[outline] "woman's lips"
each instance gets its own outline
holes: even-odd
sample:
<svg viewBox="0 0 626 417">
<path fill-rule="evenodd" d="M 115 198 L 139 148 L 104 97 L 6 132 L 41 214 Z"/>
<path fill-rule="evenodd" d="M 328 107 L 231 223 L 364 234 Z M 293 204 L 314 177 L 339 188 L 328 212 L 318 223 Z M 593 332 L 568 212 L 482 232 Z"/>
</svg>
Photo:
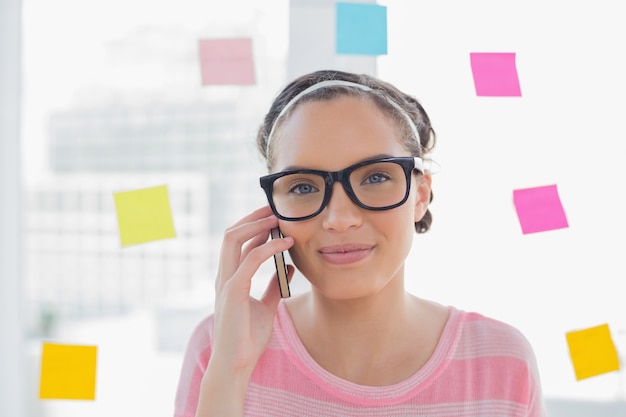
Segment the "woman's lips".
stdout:
<svg viewBox="0 0 626 417">
<path fill-rule="evenodd" d="M 340 245 L 327 246 L 319 249 L 319 253 L 326 262 L 337 265 L 344 265 L 357 262 L 367 257 L 372 251 L 374 247 L 373 245 L 361 244 L 344 244 Z"/>
</svg>

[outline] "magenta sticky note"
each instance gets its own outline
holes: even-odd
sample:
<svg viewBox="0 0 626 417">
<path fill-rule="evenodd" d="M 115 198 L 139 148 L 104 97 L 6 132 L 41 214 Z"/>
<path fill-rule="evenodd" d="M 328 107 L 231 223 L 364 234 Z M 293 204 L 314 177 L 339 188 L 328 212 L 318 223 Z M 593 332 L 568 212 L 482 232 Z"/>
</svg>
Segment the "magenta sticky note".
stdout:
<svg viewBox="0 0 626 417">
<path fill-rule="evenodd" d="M 533 233 L 563 228 L 567 228 L 568 224 L 563 207 L 561 203 L 556 185 L 549 185 L 545 186 L 513 190 L 513 199 L 523 234 Z"/>
<path fill-rule="evenodd" d="M 470 59 L 476 92 L 477 96 L 521 96 L 521 91 L 516 66 L 516 53 L 476 53 L 470 53 Z"/>
<path fill-rule="evenodd" d="M 230 38 L 228 39 L 203 39 L 199 40 L 199 53 L 201 72 L 201 79 L 202 85 L 255 85 L 254 63 L 253 59 L 252 38 Z"/>
</svg>

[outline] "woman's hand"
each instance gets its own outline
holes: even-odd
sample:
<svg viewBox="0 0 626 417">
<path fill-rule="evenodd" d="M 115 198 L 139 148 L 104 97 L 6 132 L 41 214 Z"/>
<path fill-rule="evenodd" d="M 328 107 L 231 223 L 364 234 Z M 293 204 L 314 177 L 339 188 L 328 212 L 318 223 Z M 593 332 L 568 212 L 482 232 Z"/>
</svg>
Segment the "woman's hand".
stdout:
<svg viewBox="0 0 626 417">
<path fill-rule="evenodd" d="M 293 244 L 293 238 L 287 237 L 268 241 L 270 230 L 278 226 L 278 221 L 269 208 L 265 207 L 250 214 L 226 230 L 220 257 L 220 262 L 216 284 L 215 318 L 213 356 L 223 361 L 234 371 L 252 371 L 268 342 L 272 331 L 273 323 L 280 297 L 276 276 L 272 277 L 263 296 L 258 300 L 250 297 L 251 281 L 261 264 L 277 253 L 289 249 Z M 289 279 L 293 274 L 293 267 L 288 266 Z"/>
<path fill-rule="evenodd" d="M 220 391 L 225 391 L 245 397 L 245 391 L 254 367 L 268 344 L 272 331 L 274 319 L 280 299 L 280 292 L 276 275 L 271 278 L 263 296 L 258 300 L 250 296 L 251 281 L 261 264 L 277 253 L 289 249 L 293 244 L 293 239 L 289 237 L 268 240 L 271 229 L 278 226 L 278 220 L 272 213 L 270 208 L 266 206 L 248 215 L 226 230 L 220 256 L 220 261 L 215 290 L 216 294 L 214 317 L 213 347 L 208 367 L 203 379 L 203 391 L 210 391 L 201 396 L 198 412 L 202 407 L 200 405 L 210 405 L 209 409 L 213 409 L 216 404 L 207 404 Z M 222 405 L 227 405 L 228 401 L 223 392 L 217 396 Z M 294 271 L 293 266 L 288 265 L 288 279 L 292 278 Z M 238 405 L 241 398 L 232 398 Z"/>
</svg>

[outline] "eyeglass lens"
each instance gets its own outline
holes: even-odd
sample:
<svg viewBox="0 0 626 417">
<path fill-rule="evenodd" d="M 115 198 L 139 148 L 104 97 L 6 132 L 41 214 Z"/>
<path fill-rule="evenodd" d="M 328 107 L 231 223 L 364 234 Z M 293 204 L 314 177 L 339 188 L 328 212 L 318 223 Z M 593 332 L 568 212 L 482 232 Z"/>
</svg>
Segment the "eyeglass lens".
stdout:
<svg viewBox="0 0 626 417">
<path fill-rule="evenodd" d="M 371 208 L 384 208 L 399 203 L 405 197 L 407 184 L 406 175 L 402 166 L 393 162 L 379 162 L 360 167 L 351 172 L 349 178 L 349 185 L 359 202 L 364 205 Z M 281 215 L 288 218 L 297 218 L 309 216 L 318 211 L 324 202 L 325 188 L 325 180 L 323 176 L 311 173 L 295 173 L 280 177 L 274 181 L 272 194 L 273 202 L 277 212 Z"/>
</svg>

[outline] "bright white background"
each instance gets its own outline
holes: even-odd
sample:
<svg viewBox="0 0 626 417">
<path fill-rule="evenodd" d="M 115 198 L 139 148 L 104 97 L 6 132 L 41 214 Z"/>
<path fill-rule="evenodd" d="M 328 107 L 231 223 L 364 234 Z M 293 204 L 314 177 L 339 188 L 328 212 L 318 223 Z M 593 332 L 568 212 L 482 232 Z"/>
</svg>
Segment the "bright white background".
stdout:
<svg viewBox="0 0 626 417">
<path fill-rule="evenodd" d="M 564 337 L 567 331 L 608 323 L 620 353 L 626 351 L 626 309 L 620 284 L 626 272 L 622 262 L 625 205 L 620 162 L 626 154 L 623 122 L 626 64 L 623 42 L 626 32 L 617 3 L 605 0 L 592 3 L 556 1 L 388 1 L 378 2 L 388 7 L 388 55 L 375 59 L 376 74 L 417 97 L 429 112 L 439 140 L 434 156 L 442 168 L 434 178 L 433 227 L 429 234 L 417 236 L 407 267 L 409 289 L 420 296 L 501 319 L 518 327 L 535 348 L 546 396 L 574 399 L 612 400 L 626 397 L 622 371 L 576 382 Z M 286 78 L 288 63 L 300 54 L 309 63 L 321 36 L 310 33 L 310 48 L 290 49 L 290 4 L 300 10 L 321 8 L 319 30 L 333 31 L 332 1 L 303 1 L 117 1 L 94 2 L 29 0 L 23 4 L 22 172 L 24 193 L 55 182 L 48 163 L 50 114 L 97 106 L 119 96 L 144 104 L 154 97 L 203 103 L 234 96 L 244 98 L 240 108 L 243 131 L 238 134 L 253 143 L 254 128 Z M 100 345 L 97 402 L 42 402 L 36 399 L 39 338 L 29 344 L 26 396 L 31 416 L 170 415 L 182 352 L 160 352 L 155 346 L 160 320 L 152 304 L 138 301 L 135 309 L 123 316 L 62 321 L 53 339 L 68 343 L 91 343 Z M 194 56 L 197 37 L 254 36 L 258 87 L 207 88 L 199 86 L 199 71 Z M 523 236 L 512 203 L 512 189 L 557 184 L 570 228 Z M 522 98 L 476 97 L 469 62 L 469 52 L 516 52 Z M 110 53 L 116 43 L 132 42 L 146 27 L 162 36 L 147 46 L 160 45 L 173 56 L 159 59 L 159 49 L 144 50 L 146 61 L 130 56 L 113 61 Z M 158 306 L 194 306 L 198 312 L 210 312 L 212 276 L 197 277 L 199 290 L 194 293 L 173 293 L 158 301 Z M 371 60 L 337 57 L 335 67 L 371 71 Z M 254 182 L 263 169 L 250 149 L 246 175 Z M 255 207 L 250 202 L 232 207 L 231 222 Z"/>
<path fill-rule="evenodd" d="M 408 269 L 414 272 L 412 286 L 418 294 L 502 319 L 519 327 L 536 349 L 546 395 L 604 399 L 626 396 L 626 388 L 620 385 L 623 371 L 575 382 L 564 333 L 608 322 L 621 354 L 626 350 L 626 305 L 621 284 L 626 274 L 623 261 L 626 202 L 622 190 L 623 160 L 626 155 L 626 128 L 623 123 L 626 89 L 626 54 L 620 44 L 626 37 L 626 29 L 612 1 L 590 3 L 557 1 L 504 2 L 483 0 L 467 2 L 388 2 L 389 54 L 379 59 L 378 75 L 394 82 L 420 99 L 430 115 L 440 140 L 434 158 L 441 163 L 441 172 L 434 177 L 433 227 L 427 236 L 417 238 Z M 570 228 L 531 235 L 522 235 L 512 201 L 512 189 L 557 184 Z M 469 52 L 516 52 L 522 98 L 476 97 L 469 62 Z"/>
</svg>

